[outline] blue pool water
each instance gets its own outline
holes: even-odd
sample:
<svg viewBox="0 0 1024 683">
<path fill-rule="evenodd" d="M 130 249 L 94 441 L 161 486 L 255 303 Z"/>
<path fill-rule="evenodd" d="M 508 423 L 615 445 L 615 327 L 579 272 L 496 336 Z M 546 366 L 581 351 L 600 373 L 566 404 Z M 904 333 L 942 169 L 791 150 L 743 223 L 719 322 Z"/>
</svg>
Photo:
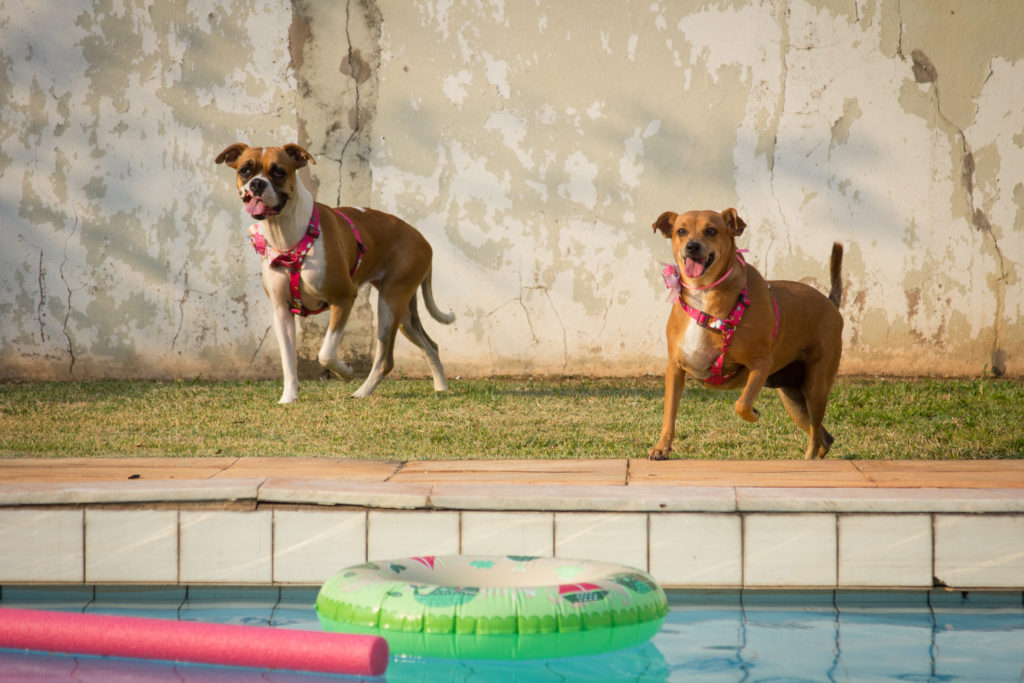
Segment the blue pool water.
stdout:
<svg viewBox="0 0 1024 683">
<path fill-rule="evenodd" d="M 670 592 L 671 611 L 660 633 L 646 645 L 617 653 L 538 662 L 474 662 L 393 659 L 384 678 L 388 683 L 437 681 L 773 681 L 1024 681 L 1024 596 L 1020 593 L 949 592 L 883 593 L 841 592 L 749 592 Z M 312 607 L 316 589 L 65 589 L 4 589 L 0 593 L 0 606 L 39 608 L 320 630 Z M 248 680 L 275 683 L 307 683 L 330 680 L 353 681 L 359 678 L 6 651 L 0 650 L 0 683 L 33 681 L 223 683 Z"/>
</svg>

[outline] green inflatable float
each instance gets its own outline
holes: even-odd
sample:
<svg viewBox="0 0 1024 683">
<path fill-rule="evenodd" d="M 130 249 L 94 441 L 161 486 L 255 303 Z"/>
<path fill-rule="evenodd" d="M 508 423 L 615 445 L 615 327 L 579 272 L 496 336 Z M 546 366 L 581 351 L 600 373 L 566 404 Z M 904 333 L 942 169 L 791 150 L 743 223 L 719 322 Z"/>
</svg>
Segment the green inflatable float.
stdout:
<svg viewBox="0 0 1024 683">
<path fill-rule="evenodd" d="M 598 562 L 524 556 L 455 556 L 414 557 L 366 563 L 339 572 L 323 583 L 315 604 L 320 622 L 326 631 L 380 635 L 387 639 L 392 655 L 470 659 L 542 659 L 607 652 L 643 643 L 657 633 L 668 611 L 665 593 L 646 572 L 616 564 Z"/>
</svg>

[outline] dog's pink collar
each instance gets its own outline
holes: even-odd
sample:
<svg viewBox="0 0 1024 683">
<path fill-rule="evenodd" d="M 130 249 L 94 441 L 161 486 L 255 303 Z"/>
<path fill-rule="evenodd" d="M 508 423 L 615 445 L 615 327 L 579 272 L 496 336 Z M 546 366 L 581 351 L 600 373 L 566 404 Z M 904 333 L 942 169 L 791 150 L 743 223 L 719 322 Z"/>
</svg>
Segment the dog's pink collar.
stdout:
<svg viewBox="0 0 1024 683">
<path fill-rule="evenodd" d="M 256 252 L 268 260 L 271 266 L 283 267 L 289 271 L 289 281 L 291 297 L 290 309 L 292 313 L 303 317 L 320 313 L 328 309 L 329 304 L 315 310 L 306 308 L 302 302 L 300 285 L 301 281 L 300 273 L 305 259 L 320 233 L 319 213 L 315 204 L 304 237 L 290 251 L 280 252 L 270 247 L 259 229 L 259 224 L 254 224 L 249 228 L 250 240 Z M 357 242 L 357 255 L 350 272 L 350 277 L 354 275 L 366 251 L 358 229 L 350 218 L 339 210 L 333 209 L 337 214 L 346 220 L 353 232 Z"/>
</svg>

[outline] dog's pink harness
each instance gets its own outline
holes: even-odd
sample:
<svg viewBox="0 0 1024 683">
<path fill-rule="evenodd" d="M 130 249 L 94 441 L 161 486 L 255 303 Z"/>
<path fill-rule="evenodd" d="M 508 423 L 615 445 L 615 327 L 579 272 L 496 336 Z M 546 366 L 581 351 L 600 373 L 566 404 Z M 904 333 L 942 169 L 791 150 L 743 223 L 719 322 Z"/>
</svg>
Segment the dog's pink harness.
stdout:
<svg viewBox="0 0 1024 683">
<path fill-rule="evenodd" d="M 328 303 L 316 310 L 306 308 L 302 302 L 300 287 L 301 280 L 300 273 L 306 257 L 320 233 L 319 213 L 315 204 L 304 236 L 290 251 L 280 252 L 270 246 L 260 231 L 259 224 L 254 224 L 249 227 L 250 240 L 256 252 L 268 260 L 272 267 L 282 267 L 288 270 L 291 298 L 291 313 L 305 317 L 320 313 L 328 309 Z M 350 277 L 354 276 L 366 251 L 358 229 L 350 218 L 340 211 L 334 209 L 335 213 L 344 218 L 352 230 L 357 242 L 357 253 L 355 261 L 350 271 Z"/>
<path fill-rule="evenodd" d="M 711 365 L 710 376 L 702 380 L 707 384 L 715 386 L 721 385 L 738 374 L 739 370 L 723 375 L 725 356 L 738 325 L 751 302 L 747 294 L 747 288 L 744 284 L 735 306 L 724 319 L 715 317 L 684 302 L 681 290 L 683 288 L 698 290 L 708 289 L 721 283 L 731 274 L 734 266 L 721 278 L 711 285 L 703 287 L 691 287 L 683 283 L 677 265 L 665 264 L 662 274 L 666 287 L 676 292 L 676 299 L 684 311 L 701 327 L 721 332 L 723 336 L 722 352 Z M 775 314 L 775 324 L 772 335 L 773 339 L 777 336 L 779 321 L 779 313 L 776 300 L 772 295 L 772 302 Z M 735 257 L 741 264 L 745 263 L 738 249 Z"/>
</svg>

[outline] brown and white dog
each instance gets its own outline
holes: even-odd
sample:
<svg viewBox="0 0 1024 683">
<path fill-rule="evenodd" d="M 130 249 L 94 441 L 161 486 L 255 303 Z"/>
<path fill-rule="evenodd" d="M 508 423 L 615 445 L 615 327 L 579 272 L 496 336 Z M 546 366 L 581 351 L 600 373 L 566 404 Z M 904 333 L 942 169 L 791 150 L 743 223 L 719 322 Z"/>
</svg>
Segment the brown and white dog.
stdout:
<svg viewBox="0 0 1024 683">
<path fill-rule="evenodd" d="M 284 380 L 280 404 L 296 401 L 298 390 L 295 314 L 306 315 L 330 308 L 329 326 L 318 355 L 319 363 L 343 379 L 352 379 L 353 369 L 337 357 L 342 337 L 359 286 L 368 282 L 378 289 L 377 340 L 371 372 L 353 396 L 366 398 L 393 367 L 393 349 L 398 328 L 425 353 L 436 392 L 448 389 L 437 346 L 424 331 L 416 308 L 416 288 L 422 288 L 424 302 L 432 317 L 446 325 L 454 321 L 454 315 L 440 312 L 433 299 L 431 283 L 432 248 L 419 231 L 395 216 L 374 210 L 346 207 L 334 209 L 316 202 L 296 172 L 316 160 L 303 147 L 292 143 L 279 147 L 252 147 L 237 142 L 223 150 L 214 160 L 235 169 L 237 189 L 249 215 L 259 222 L 250 230 L 255 248 L 262 253 L 262 284 L 273 306 L 273 325 L 280 351 Z"/>
<path fill-rule="evenodd" d="M 663 425 L 658 441 L 649 453 L 650 460 L 668 459 L 674 438 L 675 422 L 686 374 L 713 388 L 744 388 L 734 407 L 737 414 L 751 423 L 760 417 L 753 404 L 763 386 L 776 388 L 789 415 L 809 437 L 805 459 L 825 457 L 834 439 L 822 425 L 828 399 L 839 366 L 842 341 L 843 319 L 840 314 L 842 245 L 834 244 L 830 264 L 831 291 L 827 297 L 808 285 L 790 281 L 765 281 L 758 271 L 743 260 L 734 242 L 747 226 L 732 207 L 720 213 L 714 211 L 664 212 L 652 226 L 670 240 L 676 266 L 665 266 L 666 285 L 679 292 L 679 300 L 673 303 L 666 330 L 669 358 L 666 373 Z"/>
</svg>

